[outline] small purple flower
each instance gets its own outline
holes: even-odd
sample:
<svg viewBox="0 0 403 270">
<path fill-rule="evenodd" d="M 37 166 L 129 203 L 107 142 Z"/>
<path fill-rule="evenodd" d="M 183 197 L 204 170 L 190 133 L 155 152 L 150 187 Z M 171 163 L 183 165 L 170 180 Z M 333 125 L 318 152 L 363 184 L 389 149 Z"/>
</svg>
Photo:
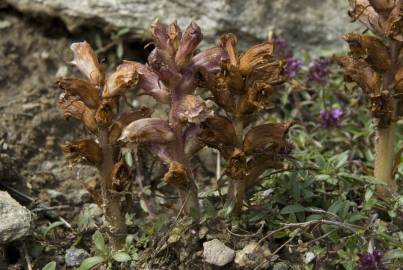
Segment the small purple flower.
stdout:
<svg viewBox="0 0 403 270">
<path fill-rule="evenodd" d="M 293 55 L 292 51 L 289 47 L 289 45 L 287 41 L 276 35 L 273 36 L 274 51 L 274 55 L 278 57 L 287 58 L 291 58 Z"/>
<path fill-rule="evenodd" d="M 368 253 L 360 255 L 358 270 L 381 270 L 385 269 L 385 268 L 382 262 L 382 259 L 384 255 L 383 252 L 379 251 L 380 250 L 376 250 L 371 253 Z"/>
<path fill-rule="evenodd" d="M 295 78 L 302 64 L 302 62 L 300 59 L 292 58 L 288 58 L 285 62 L 284 68 L 283 68 L 285 73 L 290 79 Z"/>
<path fill-rule="evenodd" d="M 344 115 L 344 111 L 339 108 L 334 108 L 329 111 L 322 111 L 320 112 L 320 116 L 322 124 L 323 127 L 326 128 L 339 127 L 339 125 Z"/>
<path fill-rule="evenodd" d="M 323 57 L 316 59 L 309 64 L 309 80 L 314 81 L 316 81 L 320 83 L 324 83 L 326 80 L 327 75 L 331 72 L 329 68 L 331 63 L 331 60 Z"/>
</svg>

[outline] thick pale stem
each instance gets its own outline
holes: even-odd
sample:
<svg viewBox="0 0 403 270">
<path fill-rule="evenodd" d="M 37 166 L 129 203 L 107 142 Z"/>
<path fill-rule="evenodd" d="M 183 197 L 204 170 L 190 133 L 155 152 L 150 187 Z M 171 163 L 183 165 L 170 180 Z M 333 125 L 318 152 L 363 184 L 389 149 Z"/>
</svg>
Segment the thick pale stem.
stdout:
<svg viewBox="0 0 403 270">
<path fill-rule="evenodd" d="M 184 146 L 183 131 L 183 127 L 181 122 L 177 119 L 176 114 L 179 108 L 179 102 L 181 98 L 181 93 L 176 93 L 176 90 L 172 95 L 171 109 L 169 117 L 169 121 L 170 125 L 174 132 L 176 137 L 176 143 L 173 155 L 173 159 L 178 162 L 179 162 L 185 166 L 187 170 L 191 173 L 190 162 L 185 153 Z M 198 198 L 198 190 L 192 175 L 189 180 L 189 185 L 186 190 L 182 189 L 178 189 L 178 194 L 180 198 L 180 202 L 184 212 L 187 214 L 190 214 L 192 209 L 198 212 L 200 208 Z"/>
<path fill-rule="evenodd" d="M 397 190 L 397 186 L 394 180 L 394 176 L 392 174 L 394 163 L 394 150 L 395 140 L 396 124 L 392 123 L 386 128 L 379 128 L 376 133 L 375 150 L 375 158 L 374 175 L 377 180 L 386 186 L 379 186 L 378 192 L 381 197 L 385 197 L 389 192 L 394 192 Z"/>
<path fill-rule="evenodd" d="M 100 144 L 102 148 L 103 158 L 102 166 L 100 170 L 101 172 L 101 181 L 102 201 L 103 199 L 102 207 L 105 218 L 107 222 L 109 240 L 112 248 L 112 251 L 115 252 L 122 248 L 127 232 L 125 221 L 125 216 L 121 206 L 121 198 L 120 194 L 111 192 L 112 180 L 112 169 L 114 164 L 113 157 L 113 147 L 109 143 L 109 133 L 106 128 L 100 130 Z"/>
</svg>

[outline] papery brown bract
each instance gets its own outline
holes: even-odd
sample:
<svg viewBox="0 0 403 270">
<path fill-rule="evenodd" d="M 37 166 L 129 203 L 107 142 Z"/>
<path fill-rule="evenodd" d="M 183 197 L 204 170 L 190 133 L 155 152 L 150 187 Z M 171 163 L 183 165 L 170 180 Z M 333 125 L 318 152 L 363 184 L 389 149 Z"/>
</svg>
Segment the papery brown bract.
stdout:
<svg viewBox="0 0 403 270">
<path fill-rule="evenodd" d="M 99 145 L 94 141 L 90 139 L 81 139 L 83 140 L 78 140 L 67 143 L 61 146 L 64 154 L 71 165 L 82 161 L 86 161 L 93 165 L 98 166 L 102 163 L 102 151 Z"/>
<path fill-rule="evenodd" d="M 395 86 L 395 90 L 396 94 L 402 95 L 403 93 L 403 67 L 401 67 L 396 73 L 394 78 L 396 83 Z"/>
<path fill-rule="evenodd" d="M 336 61 L 342 66 L 345 71 L 345 75 L 348 80 L 356 82 L 366 93 L 371 94 L 379 94 L 381 90 L 382 84 L 382 79 L 380 75 L 371 68 L 369 64 L 365 61 L 361 59 L 355 59 L 351 57 L 344 56 L 336 58 Z"/>
<path fill-rule="evenodd" d="M 65 119 L 72 117 L 82 121 L 82 122 L 87 129 L 93 133 L 97 133 L 97 124 L 95 118 L 95 112 L 88 108 L 83 102 L 72 96 L 68 94 L 62 94 L 59 99 L 59 105 L 63 111 Z"/>
<path fill-rule="evenodd" d="M 274 48 L 273 43 L 269 42 L 265 42 L 257 45 L 249 49 L 243 54 L 241 56 L 239 60 L 239 70 L 243 75 L 248 76 L 251 72 L 260 67 L 266 65 L 267 61 L 272 59 L 273 49 Z"/>
<path fill-rule="evenodd" d="M 110 99 L 106 99 L 104 98 L 101 103 L 96 112 L 95 113 L 95 119 L 97 123 L 100 127 L 107 127 L 111 124 L 113 117 L 114 113 L 113 111 L 116 106 L 116 100 Z"/>
<path fill-rule="evenodd" d="M 202 124 L 202 131 L 199 136 L 199 139 L 205 144 L 216 149 L 220 150 L 225 158 L 228 158 L 232 153 L 234 147 L 236 143 L 236 133 L 231 121 L 225 117 L 216 115 L 212 117 L 207 118 Z"/>
<path fill-rule="evenodd" d="M 126 186 L 129 182 L 131 178 L 131 173 L 125 162 L 121 159 L 120 161 L 114 164 L 112 171 L 112 184 L 111 188 L 116 191 L 120 192 L 123 191 Z"/>
<path fill-rule="evenodd" d="M 109 98 L 119 96 L 125 93 L 129 89 L 133 87 L 137 84 L 138 80 L 138 76 L 135 62 L 129 61 L 123 61 L 123 64 L 119 65 L 114 73 L 111 74 L 106 81 L 103 92 L 102 94 L 103 98 Z"/>
<path fill-rule="evenodd" d="M 249 130 L 246 134 L 243 143 L 243 150 L 248 154 L 259 152 L 261 153 L 268 152 L 272 152 L 277 153 L 280 149 L 286 142 L 286 136 L 290 127 L 293 125 L 293 122 L 288 122 L 286 123 L 272 123 L 256 126 Z"/>
<path fill-rule="evenodd" d="M 374 69 L 380 72 L 385 72 L 390 66 L 391 62 L 389 54 L 388 49 L 381 40 L 375 37 L 366 35 L 362 35 L 354 33 L 348 33 L 342 37 L 348 42 L 350 49 L 350 55 L 355 58 L 362 58 L 366 60 Z"/>
<path fill-rule="evenodd" d="M 169 165 L 169 169 L 168 170 L 164 176 L 163 179 L 165 182 L 174 186 L 181 190 L 186 190 L 189 186 L 190 182 L 189 181 L 189 173 L 184 165 L 176 161 L 172 161 Z"/>
<path fill-rule="evenodd" d="M 159 118 L 145 118 L 134 121 L 124 128 L 120 137 L 118 140 L 121 141 L 136 143 L 160 143 L 162 144 L 170 142 L 174 140 L 175 136 L 170 127 L 167 121 Z"/>
<path fill-rule="evenodd" d="M 76 65 L 81 72 L 95 85 L 99 87 L 103 82 L 103 75 L 102 70 L 94 51 L 90 45 L 85 41 L 83 42 L 73 43 L 70 47 L 74 54 L 74 59 L 72 62 L 72 64 Z"/>
<path fill-rule="evenodd" d="M 56 84 L 62 89 L 71 95 L 77 96 L 89 107 L 94 109 L 98 107 L 100 103 L 100 94 L 98 89 L 94 85 L 87 81 L 75 78 L 64 78 L 57 81 Z"/>
</svg>

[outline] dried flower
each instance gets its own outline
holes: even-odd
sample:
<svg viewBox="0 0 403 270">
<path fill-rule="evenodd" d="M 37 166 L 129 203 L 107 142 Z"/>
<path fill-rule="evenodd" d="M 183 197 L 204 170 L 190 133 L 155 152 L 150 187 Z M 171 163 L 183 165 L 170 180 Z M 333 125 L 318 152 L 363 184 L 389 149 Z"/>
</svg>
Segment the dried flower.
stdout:
<svg viewBox="0 0 403 270">
<path fill-rule="evenodd" d="M 382 262 L 382 259 L 384 255 L 383 252 L 382 252 L 378 250 L 374 250 L 372 253 L 368 253 L 360 255 L 358 270 L 381 270 L 386 269 Z"/>
<path fill-rule="evenodd" d="M 70 47 L 74 54 L 74 59 L 71 63 L 77 66 L 77 67 L 93 84 L 97 86 L 101 86 L 103 79 L 103 75 L 102 70 L 94 51 L 88 43 L 86 41 L 82 42 L 74 43 Z"/>
<path fill-rule="evenodd" d="M 333 109 L 326 111 L 321 111 L 320 114 L 321 121 L 322 125 L 322 127 L 327 128 L 339 127 L 341 121 L 342 121 L 344 114 L 343 110 L 342 110 L 339 108 L 333 108 Z"/>
<path fill-rule="evenodd" d="M 138 76 L 135 62 L 127 61 L 123 61 L 123 64 L 117 67 L 116 71 L 107 78 L 104 89 L 102 95 L 105 98 L 109 98 L 119 96 L 125 93 L 130 88 L 135 86 L 138 82 Z"/>
<path fill-rule="evenodd" d="M 121 136 L 118 140 L 127 142 L 126 141 L 134 143 L 161 143 L 161 144 L 173 141 L 175 136 L 170 127 L 167 121 L 159 118 L 144 118 L 135 121 L 131 123 L 123 129 Z"/>
<path fill-rule="evenodd" d="M 325 83 L 328 75 L 330 73 L 330 69 L 331 60 L 323 57 L 316 59 L 309 64 L 309 80 L 318 82 L 319 83 Z"/>
<path fill-rule="evenodd" d="M 70 164 L 74 164 L 80 162 L 84 160 L 94 165 L 99 166 L 102 161 L 102 154 L 100 146 L 94 141 L 90 139 L 84 139 L 75 141 L 62 145 L 62 150 Z"/>
</svg>

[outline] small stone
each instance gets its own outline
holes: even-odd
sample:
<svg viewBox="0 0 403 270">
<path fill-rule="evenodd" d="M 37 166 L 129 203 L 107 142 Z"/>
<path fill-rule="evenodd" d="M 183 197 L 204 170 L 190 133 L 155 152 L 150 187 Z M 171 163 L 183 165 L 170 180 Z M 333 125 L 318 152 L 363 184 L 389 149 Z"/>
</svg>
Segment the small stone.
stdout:
<svg viewBox="0 0 403 270">
<path fill-rule="evenodd" d="M 280 263 L 276 263 L 273 267 L 273 270 L 286 270 L 290 269 L 288 265 L 287 264 L 283 262 L 278 262 Z"/>
<path fill-rule="evenodd" d="M 249 268 L 261 264 L 265 258 L 266 257 L 270 255 L 270 252 L 267 247 L 263 247 L 261 246 L 256 242 L 252 242 L 247 245 L 241 250 L 236 252 L 235 263 L 236 264 L 241 267 L 245 267 L 248 266 Z"/>
<path fill-rule="evenodd" d="M 55 75 L 56 78 L 60 78 L 65 77 L 68 75 L 68 67 L 64 65 L 63 65 L 59 67 Z"/>
<path fill-rule="evenodd" d="M 31 226 L 32 217 L 30 211 L 21 205 L 16 201 L 6 192 L 0 191 L 0 245 L 19 239 L 28 234 Z"/>
<path fill-rule="evenodd" d="M 11 22 L 10 22 L 6 20 L 2 20 L 4 21 L 0 21 L 0 30 L 3 29 L 5 29 L 11 26 L 12 25 Z"/>
<path fill-rule="evenodd" d="M 229 263 L 234 259 L 235 255 L 235 251 L 227 246 L 219 240 L 217 239 L 213 239 L 213 240 L 206 242 L 203 243 L 203 255 L 205 262 L 218 266 L 223 266 Z"/>
<path fill-rule="evenodd" d="M 65 260 L 66 266 L 70 267 L 79 266 L 83 260 L 89 257 L 89 253 L 86 250 L 82 249 L 77 249 L 73 247 L 67 250 L 66 249 Z"/>
</svg>

